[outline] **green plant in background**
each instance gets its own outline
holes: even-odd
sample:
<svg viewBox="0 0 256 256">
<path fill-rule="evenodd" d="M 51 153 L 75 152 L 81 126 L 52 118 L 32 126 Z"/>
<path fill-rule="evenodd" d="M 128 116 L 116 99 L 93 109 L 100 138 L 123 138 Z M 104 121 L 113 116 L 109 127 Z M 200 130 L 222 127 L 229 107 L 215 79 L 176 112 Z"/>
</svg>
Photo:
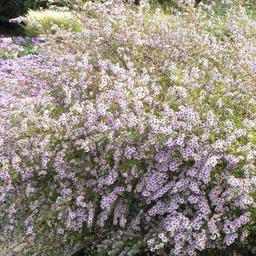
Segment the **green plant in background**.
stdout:
<svg viewBox="0 0 256 256">
<path fill-rule="evenodd" d="M 24 26 L 26 34 L 29 36 L 35 36 L 41 33 L 54 32 L 54 26 L 63 27 L 67 29 L 71 28 L 74 32 L 78 32 L 81 31 L 82 26 L 78 19 L 71 13 L 69 12 L 60 11 L 48 10 L 44 10 L 36 11 L 30 10 L 25 17 L 25 21 L 26 25 Z"/>
</svg>

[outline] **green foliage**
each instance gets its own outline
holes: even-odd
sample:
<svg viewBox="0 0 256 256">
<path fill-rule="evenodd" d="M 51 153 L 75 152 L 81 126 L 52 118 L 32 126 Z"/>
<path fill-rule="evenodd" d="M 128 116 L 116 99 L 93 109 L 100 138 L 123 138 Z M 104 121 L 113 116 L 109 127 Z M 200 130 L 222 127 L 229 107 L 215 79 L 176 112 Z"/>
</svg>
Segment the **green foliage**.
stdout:
<svg viewBox="0 0 256 256">
<path fill-rule="evenodd" d="M 23 41 L 25 42 L 21 43 L 21 46 L 23 46 L 23 50 L 19 52 L 18 56 L 20 57 L 21 56 L 25 56 L 30 54 L 37 55 L 38 53 L 38 51 L 34 46 L 32 42 L 28 40 L 29 41 Z"/>
</svg>

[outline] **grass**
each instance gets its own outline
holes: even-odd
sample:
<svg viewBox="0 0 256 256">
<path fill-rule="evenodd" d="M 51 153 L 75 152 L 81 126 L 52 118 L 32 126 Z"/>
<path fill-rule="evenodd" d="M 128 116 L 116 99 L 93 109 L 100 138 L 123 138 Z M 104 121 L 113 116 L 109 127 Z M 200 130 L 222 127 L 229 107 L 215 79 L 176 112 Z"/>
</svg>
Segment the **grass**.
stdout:
<svg viewBox="0 0 256 256">
<path fill-rule="evenodd" d="M 25 31 L 28 36 L 35 36 L 39 34 L 51 32 L 52 30 L 53 25 L 56 25 L 60 27 L 65 27 L 63 28 L 67 29 L 71 28 L 74 32 L 78 32 L 82 30 L 82 25 L 79 21 L 72 13 L 68 12 L 57 11 L 49 10 L 38 10 L 36 11 L 30 10 L 25 17 L 25 20 L 26 24 L 24 27 Z"/>
</svg>

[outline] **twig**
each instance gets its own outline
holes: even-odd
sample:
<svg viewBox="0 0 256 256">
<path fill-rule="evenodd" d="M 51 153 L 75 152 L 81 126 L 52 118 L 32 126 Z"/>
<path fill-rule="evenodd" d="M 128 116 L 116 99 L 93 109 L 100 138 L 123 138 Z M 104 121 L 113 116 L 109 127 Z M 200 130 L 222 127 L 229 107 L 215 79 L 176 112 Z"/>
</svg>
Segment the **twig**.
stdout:
<svg viewBox="0 0 256 256">
<path fill-rule="evenodd" d="M 118 58 L 122 63 L 124 66 L 126 70 L 130 70 L 129 69 L 126 64 L 125 62 L 115 49 L 105 40 L 104 41 L 105 43 L 110 49 Z"/>
</svg>

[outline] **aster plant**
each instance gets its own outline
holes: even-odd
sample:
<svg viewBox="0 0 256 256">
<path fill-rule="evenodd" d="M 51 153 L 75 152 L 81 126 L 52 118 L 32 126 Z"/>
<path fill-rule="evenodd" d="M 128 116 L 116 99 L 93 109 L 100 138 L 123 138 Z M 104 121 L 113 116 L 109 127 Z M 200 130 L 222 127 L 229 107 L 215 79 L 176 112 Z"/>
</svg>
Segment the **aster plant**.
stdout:
<svg viewBox="0 0 256 256">
<path fill-rule="evenodd" d="M 212 15 L 210 10 L 189 8 L 187 12 L 173 14 L 167 18 L 161 18 L 160 11 L 151 12 L 146 1 L 138 7 L 115 1 L 100 4 L 88 3 L 77 14 L 83 25 L 82 31 L 77 33 L 59 28 L 54 35 L 49 34 L 38 56 L 29 55 L 16 60 L 7 60 L 0 67 L 0 139 L 0 228 L 5 246 L 19 240 L 22 247 L 15 255 L 66 255 L 74 248 L 84 248 L 86 255 L 101 256 L 109 255 L 118 256 L 155 255 L 196 255 L 209 250 L 231 250 L 235 248 L 254 252 L 256 173 L 256 55 L 255 21 L 249 17 L 240 5 L 231 6 L 225 19 Z"/>
</svg>

